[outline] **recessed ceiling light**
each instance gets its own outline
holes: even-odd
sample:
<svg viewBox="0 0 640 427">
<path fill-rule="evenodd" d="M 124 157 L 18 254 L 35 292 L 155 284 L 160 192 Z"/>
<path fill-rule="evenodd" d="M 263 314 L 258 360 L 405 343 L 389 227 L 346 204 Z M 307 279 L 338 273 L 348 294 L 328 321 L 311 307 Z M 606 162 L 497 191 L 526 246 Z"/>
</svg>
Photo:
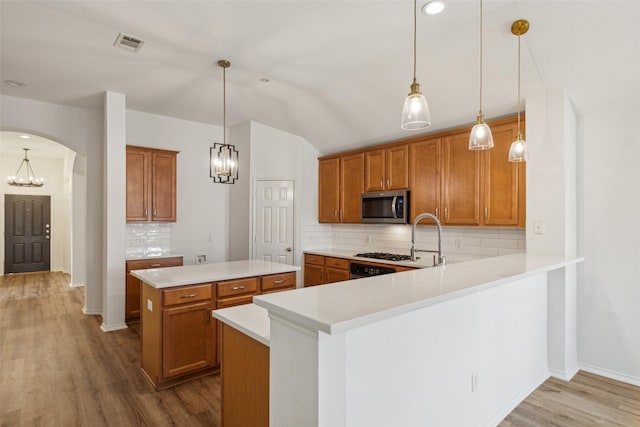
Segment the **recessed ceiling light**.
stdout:
<svg viewBox="0 0 640 427">
<path fill-rule="evenodd" d="M 20 138 L 25 139 L 29 139 L 32 137 L 28 135 L 23 135 L 25 134 L 21 135 L 20 134 Z"/>
<path fill-rule="evenodd" d="M 9 86 L 16 87 L 24 87 L 27 85 L 24 83 L 19 81 L 13 80 L 4 80 L 3 83 Z"/>
<path fill-rule="evenodd" d="M 264 78 L 260 78 L 260 82 L 266 83 L 271 81 L 269 80 L 271 79 L 266 78 L 262 77 Z"/>
<path fill-rule="evenodd" d="M 443 11 L 445 7 L 444 1 L 440 0 L 434 0 L 427 2 L 422 8 L 422 12 L 423 14 L 434 15 L 439 13 Z"/>
</svg>

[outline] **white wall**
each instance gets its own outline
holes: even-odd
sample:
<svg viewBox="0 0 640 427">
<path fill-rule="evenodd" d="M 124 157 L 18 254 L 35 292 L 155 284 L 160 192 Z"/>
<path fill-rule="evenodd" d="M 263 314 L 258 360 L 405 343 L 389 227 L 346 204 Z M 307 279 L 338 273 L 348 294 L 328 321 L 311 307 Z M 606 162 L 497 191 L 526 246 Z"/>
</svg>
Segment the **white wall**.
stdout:
<svg viewBox="0 0 640 427">
<path fill-rule="evenodd" d="M 579 232 L 581 236 L 579 250 L 587 259 L 578 271 L 579 282 L 578 297 L 578 347 L 579 361 L 582 368 L 640 385 L 640 170 L 638 163 L 640 156 L 640 137 L 637 131 L 637 125 L 640 121 L 640 109 L 634 108 L 611 108 L 585 113 L 583 117 L 583 145 L 580 150 L 584 163 L 581 173 Z"/>
<path fill-rule="evenodd" d="M 248 259 L 252 258 L 251 253 L 251 191 L 252 161 L 251 142 L 252 134 L 250 121 L 246 121 L 229 129 L 229 137 L 228 142 L 236 146 L 238 151 L 239 171 L 239 178 L 235 184 L 216 184 L 229 187 L 229 207 L 230 213 L 228 233 L 229 249 L 229 261 Z M 215 141 L 221 143 L 223 141 Z"/>
<path fill-rule="evenodd" d="M 12 154 L 3 154 L 0 159 L 0 187 L 0 235 L 4 235 L 5 220 L 4 216 L 5 210 L 5 194 L 46 195 L 51 196 L 51 232 L 50 255 L 50 271 L 57 271 L 70 272 L 69 254 L 71 237 L 68 218 L 70 209 L 70 201 L 67 189 L 67 173 L 64 160 L 45 157 L 40 157 L 31 150 L 29 157 L 33 169 L 37 176 L 45 178 L 45 186 L 32 188 L 9 186 L 6 180 L 6 176 L 14 174 L 24 157 L 24 152 Z M 0 248 L 0 260 L 4 261 L 4 239 Z M 4 273 L 4 267 L 1 267 L 0 275 Z"/>
<path fill-rule="evenodd" d="M 213 143 L 222 141 L 222 127 L 161 116 L 136 111 L 128 110 L 126 119 L 127 125 L 127 144 L 139 146 L 179 151 L 177 158 L 177 222 L 171 225 L 171 238 L 172 252 L 184 255 L 184 264 L 195 264 L 196 255 L 203 254 L 207 256 L 207 262 L 227 261 L 228 249 L 227 231 L 229 227 L 229 185 L 215 184 L 209 176 L 209 148 Z"/>
<path fill-rule="evenodd" d="M 84 164 L 86 172 L 86 232 L 82 237 L 86 243 L 84 255 L 86 264 L 85 312 L 98 314 L 102 313 L 102 221 L 103 217 L 102 194 L 102 165 L 103 115 L 102 109 L 82 109 L 3 95 L 0 98 L 0 129 L 29 133 L 53 140 L 76 152 L 76 161 Z"/>
</svg>

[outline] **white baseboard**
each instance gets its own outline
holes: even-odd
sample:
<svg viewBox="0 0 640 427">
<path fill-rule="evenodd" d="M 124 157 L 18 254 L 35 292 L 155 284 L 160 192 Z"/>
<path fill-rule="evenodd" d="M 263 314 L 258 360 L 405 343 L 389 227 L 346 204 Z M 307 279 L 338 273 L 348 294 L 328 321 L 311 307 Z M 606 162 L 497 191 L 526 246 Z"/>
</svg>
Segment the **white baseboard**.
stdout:
<svg viewBox="0 0 640 427">
<path fill-rule="evenodd" d="M 102 315 L 102 310 L 92 310 L 88 309 L 85 305 L 85 307 L 83 307 L 82 312 L 86 315 Z"/>
<path fill-rule="evenodd" d="M 518 406 L 523 401 L 534 391 L 549 378 L 549 374 L 545 373 L 537 378 L 537 379 L 527 386 L 511 400 L 507 403 L 485 424 L 487 427 L 492 426 L 496 426 Z"/>
<path fill-rule="evenodd" d="M 104 332 L 110 332 L 118 330 L 127 329 L 128 327 L 126 323 L 124 323 L 113 325 L 108 326 L 103 323 L 100 327 L 100 329 Z"/>
<path fill-rule="evenodd" d="M 550 375 L 555 378 L 557 378 L 565 381 L 569 381 L 577 374 L 580 369 L 580 367 L 579 366 L 575 366 L 569 373 L 549 368 Z"/>
<path fill-rule="evenodd" d="M 579 366 L 581 370 L 608 378 L 640 387 L 640 378 L 617 372 L 602 368 L 587 364 L 580 364 Z"/>
<path fill-rule="evenodd" d="M 83 287 L 87 286 L 83 283 L 74 283 L 72 281 L 69 285 L 69 287 L 75 288 L 76 287 Z"/>
</svg>

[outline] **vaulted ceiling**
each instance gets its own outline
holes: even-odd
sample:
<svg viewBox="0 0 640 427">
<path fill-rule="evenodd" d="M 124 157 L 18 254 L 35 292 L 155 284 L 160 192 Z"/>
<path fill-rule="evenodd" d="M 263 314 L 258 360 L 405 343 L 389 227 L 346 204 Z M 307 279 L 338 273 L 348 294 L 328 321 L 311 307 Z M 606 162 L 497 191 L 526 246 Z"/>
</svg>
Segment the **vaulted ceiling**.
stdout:
<svg viewBox="0 0 640 427">
<path fill-rule="evenodd" d="M 241 1 L 0 1 L 0 79 L 24 82 L 24 88 L 0 84 L 0 93 L 72 106 L 101 108 L 101 93 L 107 90 L 125 94 L 130 109 L 212 124 L 222 125 L 222 70 L 216 65 L 217 59 L 228 59 L 233 64 L 227 72 L 227 126 L 251 119 L 304 137 L 323 154 L 413 135 L 399 128 L 400 112 L 412 78 L 412 0 L 344 1 Z M 566 90 L 579 111 L 596 110 L 612 104 L 632 105 L 640 92 L 640 35 L 635 27 L 640 19 L 640 1 L 503 1 L 484 0 L 484 113 L 489 118 L 515 113 L 517 40 L 510 32 L 511 23 L 520 17 L 529 20 L 532 28 L 523 38 L 523 91 L 526 96 L 529 81 L 540 78 L 548 90 Z M 433 125 L 428 132 L 474 121 L 478 109 L 479 69 L 478 63 L 479 1 L 448 0 L 445 12 L 433 16 L 418 14 L 417 78 L 430 104 Z M 146 41 L 137 54 L 113 47 L 119 32 Z"/>
</svg>

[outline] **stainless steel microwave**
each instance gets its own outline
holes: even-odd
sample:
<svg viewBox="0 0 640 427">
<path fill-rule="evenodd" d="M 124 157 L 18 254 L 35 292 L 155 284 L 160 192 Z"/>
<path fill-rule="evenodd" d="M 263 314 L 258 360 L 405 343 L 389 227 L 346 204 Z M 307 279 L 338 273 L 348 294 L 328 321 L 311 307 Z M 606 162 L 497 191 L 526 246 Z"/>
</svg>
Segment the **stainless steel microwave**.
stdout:
<svg viewBox="0 0 640 427">
<path fill-rule="evenodd" d="M 361 203 L 362 214 L 361 219 L 363 223 L 399 223 L 404 224 L 408 223 L 409 209 L 409 193 L 406 189 L 402 191 L 391 191 L 363 193 Z"/>
</svg>

